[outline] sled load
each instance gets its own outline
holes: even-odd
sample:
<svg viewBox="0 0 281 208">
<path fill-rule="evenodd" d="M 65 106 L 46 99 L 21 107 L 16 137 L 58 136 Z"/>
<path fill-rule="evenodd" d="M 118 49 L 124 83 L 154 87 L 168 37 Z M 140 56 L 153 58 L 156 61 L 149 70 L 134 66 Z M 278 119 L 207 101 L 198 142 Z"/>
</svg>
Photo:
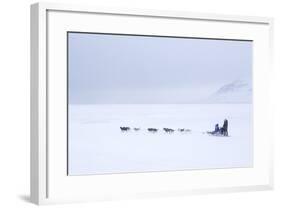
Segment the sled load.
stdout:
<svg viewBox="0 0 281 208">
<path fill-rule="evenodd" d="M 216 136 L 228 136 L 228 121 L 229 120 L 225 119 L 222 127 L 220 129 L 219 124 L 216 124 L 215 126 L 215 130 L 210 132 L 207 132 L 208 134 Z"/>
</svg>

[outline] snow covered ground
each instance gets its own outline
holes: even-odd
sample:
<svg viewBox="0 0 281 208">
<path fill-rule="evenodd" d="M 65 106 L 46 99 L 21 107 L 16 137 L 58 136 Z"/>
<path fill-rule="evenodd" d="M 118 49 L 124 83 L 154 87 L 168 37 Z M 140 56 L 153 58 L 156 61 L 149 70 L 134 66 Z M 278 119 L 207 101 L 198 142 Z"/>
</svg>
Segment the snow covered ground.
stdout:
<svg viewBox="0 0 281 208">
<path fill-rule="evenodd" d="M 248 167 L 253 165 L 252 138 L 252 104 L 185 104 L 183 105 L 69 105 L 69 145 L 68 166 L 70 175 L 98 174 L 113 173 L 160 171 L 198 169 L 221 168 Z M 217 122 L 221 126 L 226 117 L 229 122 L 229 133 L 230 137 L 217 137 L 201 133 L 207 131 L 212 131 Z M 176 131 L 170 134 L 163 131 L 164 127 L 177 129 L 180 128 L 187 128 L 193 130 L 189 133 L 183 133 Z M 139 127 L 141 131 L 120 132 L 120 126 Z M 146 128 L 160 128 L 159 132 L 155 133 L 148 132 Z"/>
</svg>

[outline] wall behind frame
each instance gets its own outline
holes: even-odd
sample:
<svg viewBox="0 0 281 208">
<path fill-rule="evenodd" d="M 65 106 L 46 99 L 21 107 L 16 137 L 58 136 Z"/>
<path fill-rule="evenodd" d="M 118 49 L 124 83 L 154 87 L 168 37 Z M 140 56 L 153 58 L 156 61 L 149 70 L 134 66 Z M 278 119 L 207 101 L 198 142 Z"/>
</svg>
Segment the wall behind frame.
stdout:
<svg viewBox="0 0 281 208">
<path fill-rule="evenodd" d="M 12 0 L 1 2 L 0 22 L 1 27 L 0 46 L 0 93 L 1 97 L 0 112 L 0 171 L 0 207 L 35 207 L 27 201 L 29 201 L 29 114 L 29 71 L 29 5 L 37 1 L 25 0 Z M 274 48 L 275 54 L 274 69 L 274 73 L 272 85 L 273 89 L 272 93 L 274 108 L 274 117 L 275 157 L 275 191 L 242 193 L 201 195 L 199 196 L 175 197 L 153 199 L 109 202 L 92 204 L 83 204 L 82 207 L 146 207 L 214 207 L 218 208 L 223 207 L 280 207 L 281 181 L 278 176 L 281 175 L 281 152 L 279 148 L 281 144 L 280 140 L 281 136 L 280 126 L 281 120 L 281 96 L 279 90 L 281 87 L 281 62 L 280 58 L 281 50 L 281 17 L 279 0 L 263 0 L 259 1 L 249 0 L 231 0 L 227 1 L 221 0 L 206 1 L 202 0 L 169 0 L 165 1 L 157 0 L 122 0 L 118 1 L 114 0 L 82 0 L 78 1 L 72 0 L 67 1 L 57 0 L 56 2 L 87 4 L 91 4 L 108 7 L 117 7 L 147 9 L 180 10 L 240 15 L 267 16 L 275 17 L 274 40 Z M 81 207 L 78 203 L 73 205 L 55 206 L 53 207 Z"/>
</svg>

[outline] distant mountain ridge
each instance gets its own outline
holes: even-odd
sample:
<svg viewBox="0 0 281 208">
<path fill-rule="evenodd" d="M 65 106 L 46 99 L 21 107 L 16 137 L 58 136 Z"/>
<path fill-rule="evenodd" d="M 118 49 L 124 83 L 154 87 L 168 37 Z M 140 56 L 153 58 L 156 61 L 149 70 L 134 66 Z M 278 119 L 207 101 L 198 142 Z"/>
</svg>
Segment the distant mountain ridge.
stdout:
<svg viewBox="0 0 281 208">
<path fill-rule="evenodd" d="M 213 94 L 207 99 L 207 103 L 252 103 L 252 86 L 248 82 L 241 80 L 237 80 L 230 83 L 226 84 L 221 87 Z"/>
</svg>

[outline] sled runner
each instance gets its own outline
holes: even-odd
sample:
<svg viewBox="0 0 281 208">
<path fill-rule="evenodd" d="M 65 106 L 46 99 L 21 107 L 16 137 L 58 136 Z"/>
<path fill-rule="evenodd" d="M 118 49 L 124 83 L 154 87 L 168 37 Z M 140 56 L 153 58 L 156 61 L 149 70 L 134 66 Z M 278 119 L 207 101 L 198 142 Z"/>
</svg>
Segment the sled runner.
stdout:
<svg viewBox="0 0 281 208">
<path fill-rule="evenodd" d="M 208 132 L 203 132 L 203 135 L 205 133 L 209 135 L 210 136 L 223 137 L 231 137 L 229 135 L 225 135 L 218 132 L 216 133 L 210 132 L 206 131 Z"/>
</svg>

